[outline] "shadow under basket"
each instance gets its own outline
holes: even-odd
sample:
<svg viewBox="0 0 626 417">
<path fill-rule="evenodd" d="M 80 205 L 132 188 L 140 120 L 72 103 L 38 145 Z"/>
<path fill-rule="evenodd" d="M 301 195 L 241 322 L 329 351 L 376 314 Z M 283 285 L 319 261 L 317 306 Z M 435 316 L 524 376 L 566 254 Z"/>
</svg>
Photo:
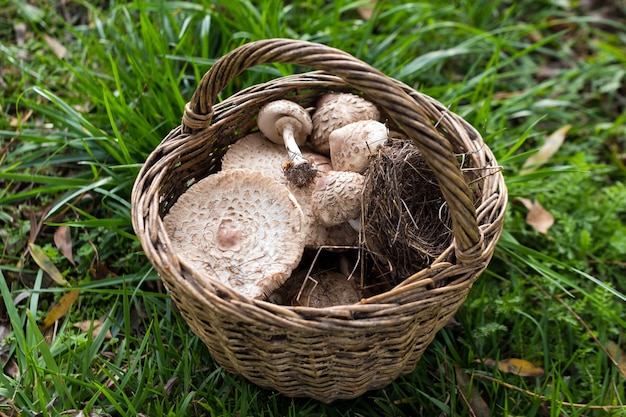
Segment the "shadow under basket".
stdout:
<svg viewBox="0 0 626 417">
<path fill-rule="evenodd" d="M 492 153 L 474 128 L 439 102 L 408 87 L 344 52 L 320 44 L 286 39 L 268 39 L 243 45 L 218 60 L 204 76 L 185 110 L 181 125 L 170 132 L 148 158 L 138 176 L 132 192 L 132 220 L 135 231 L 146 253 L 187 323 L 208 347 L 215 360 L 226 370 L 243 376 L 255 384 L 294 397 L 309 397 L 328 403 L 338 399 L 352 399 L 367 391 L 384 387 L 401 375 L 411 372 L 429 344 L 465 300 L 473 283 L 488 265 L 502 231 L 507 195 L 504 179 Z M 424 269 L 418 270 L 388 291 L 363 299 L 358 304 L 319 308 L 283 306 L 244 297 L 226 286 L 194 269 L 173 251 L 162 220 L 179 197 L 194 183 L 219 171 L 222 157 L 229 146 L 256 129 L 256 115 L 263 105 L 279 99 L 289 99 L 307 108 L 313 107 L 320 96 L 329 91 L 355 92 L 377 105 L 389 130 L 400 132 L 414 142 L 436 178 L 449 213 L 452 238 L 447 248 Z M 278 62 L 297 64 L 317 71 L 283 77 L 248 88 L 216 104 L 218 94 L 238 74 L 255 65 Z"/>
</svg>

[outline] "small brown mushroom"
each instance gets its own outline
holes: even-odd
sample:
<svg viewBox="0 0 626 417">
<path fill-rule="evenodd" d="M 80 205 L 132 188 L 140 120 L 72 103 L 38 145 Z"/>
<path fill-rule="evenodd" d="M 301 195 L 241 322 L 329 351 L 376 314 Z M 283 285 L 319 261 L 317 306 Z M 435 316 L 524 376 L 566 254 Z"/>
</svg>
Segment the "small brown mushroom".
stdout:
<svg viewBox="0 0 626 417">
<path fill-rule="evenodd" d="M 333 171 L 344 171 L 361 172 L 369 165 L 369 157 L 375 153 L 377 149 L 385 143 L 388 137 L 388 129 L 383 123 L 373 120 L 364 120 L 348 124 L 335 130 L 330 134 L 329 139 L 330 152 Z"/>
<path fill-rule="evenodd" d="M 358 217 L 361 209 L 361 204 L 362 194 L 365 183 L 365 177 L 359 173 L 338 171 L 330 171 L 328 174 L 317 176 L 311 198 L 313 214 L 320 224 L 326 227 L 335 226 Z"/>
<path fill-rule="evenodd" d="M 305 222 L 301 208 L 287 188 L 272 178 L 251 170 L 237 169 L 219 172 L 203 179 L 189 188 L 177 201 L 163 220 L 165 228 L 170 238 L 173 250 L 185 261 L 202 273 L 218 280 L 248 298 L 262 298 L 271 293 L 285 281 L 299 263 L 305 246 L 304 226 Z"/>
<path fill-rule="evenodd" d="M 296 273 L 271 295 L 270 298 L 274 302 L 287 305 L 320 308 L 329 307 L 339 305 L 347 305 L 356 303 L 360 301 L 361 295 L 356 283 L 353 279 L 349 280 L 345 275 L 331 270 L 327 270 L 316 272 L 309 276 L 305 270 Z"/>
<path fill-rule="evenodd" d="M 329 135 L 335 130 L 348 124 L 361 120 L 378 120 L 381 114 L 374 104 L 355 94 L 347 93 L 327 93 L 318 99 L 316 110 L 312 117 L 313 129 L 310 140 L 312 148 L 316 151 L 324 155 L 330 155 Z"/>
<path fill-rule="evenodd" d="M 308 160 L 304 158 L 299 147 L 304 144 L 312 130 L 312 123 L 311 118 L 307 111 L 298 104 L 288 100 L 279 100 L 268 103 L 259 110 L 257 122 L 259 128 L 264 135 L 273 142 L 284 145 L 289 155 L 289 161 L 285 168 L 285 174 L 289 180 L 298 186 L 303 186 L 311 182 L 315 175 L 315 171 L 311 166 Z"/>
</svg>

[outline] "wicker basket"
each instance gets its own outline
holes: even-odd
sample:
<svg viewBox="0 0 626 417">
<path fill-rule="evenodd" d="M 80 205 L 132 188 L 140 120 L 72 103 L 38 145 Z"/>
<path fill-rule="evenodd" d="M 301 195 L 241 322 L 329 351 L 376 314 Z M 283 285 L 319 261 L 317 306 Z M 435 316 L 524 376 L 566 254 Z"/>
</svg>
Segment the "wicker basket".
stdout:
<svg viewBox="0 0 626 417">
<path fill-rule="evenodd" d="M 502 231 L 507 194 L 503 178 L 493 155 L 475 129 L 440 103 L 383 74 L 345 52 L 319 44 L 286 39 L 270 39 L 243 45 L 217 61 L 202 79 L 190 102 L 186 106 L 181 126 L 174 129 L 150 155 L 138 176 L 132 193 L 133 225 L 147 256 L 163 280 L 172 298 L 191 328 L 205 343 L 216 361 L 228 371 L 242 375 L 259 386 L 276 390 L 288 396 L 306 396 L 326 402 L 357 397 L 368 390 L 382 388 L 401 375 L 411 372 L 433 338 L 463 303 L 474 281 L 487 266 Z M 330 90 L 359 92 L 377 105 L 390 128 L 403 132 L 414 141 L 433 170 L 450 211 L 453 236 L 452 244 L 428 268 L 418 271 L 391 290 L 363 300 L 359 304 L 324 308 L 288 307 L 245 298 L 219 282 L 201 276 L 172 251 L 162 218 L 191 183 L 217 172 L 226 148 L 256 128 L 255 117 L 260 107 L 274 99 L 289 98 L 306 107 L 312 107 L 319 96 Z M 248 88 L 216 104 L 218 94 L 238 74 L 255 65 L 278 62 L 295 64 L 319 70 L 280 78 Z"/>
</svg>

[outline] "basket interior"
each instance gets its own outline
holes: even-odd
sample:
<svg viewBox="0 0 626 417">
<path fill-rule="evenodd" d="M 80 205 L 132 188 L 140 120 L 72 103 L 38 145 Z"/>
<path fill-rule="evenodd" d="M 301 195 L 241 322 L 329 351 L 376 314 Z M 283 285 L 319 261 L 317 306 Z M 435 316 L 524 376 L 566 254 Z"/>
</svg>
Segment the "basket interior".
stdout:
<svg viewBox="0 0 626 417">
<path fill-rule="evenodd" d="M 154 158 L 158 158 L 159 171 L 154 186 L 158 187 L 159 205 L 159 214 L 162 219 L 180 196 L 194 183 L 220 170 L 222 158 L 229 146 L 244 136 L 257 130 L 256 119 L 259 109 L 267 103 L 280 99 L 288 99 L 312 110 L 320 96 L 329 91 L 360 93 L 354 90 L 338 77 L 318 71 L 284 77 L 244 89 L 213 107 L 214 115 L 210 125 L 205 129 L 189 134 L 184 132 L 180 126 L 172 131 L 161 143 Z M 494 174 L 500 172 L 491 153 L 476 130 L 459 117 L 448 112 L 446 108 L 435 100 L 416 92 L 408 86 L 396 81 L 401 88 L 416 99 L 416 105 L 422 105 L 440 134 L 451 142 L 466 181 L 470 187 L 477 209 L 487 204 L 494 190 L 502 187 L 499 176 Z M 455 264 L 453 241 L 449 246 L 431 261 L 431 265 L 443 262 Z M 431 287 L 437 287 L 465 280 L 473 274 L 468 273 L 441 279 Z M 381 112 L 381 119 L 391 131 L 402 131 L 401 126 L 397 126 L 392 115 Z M 424 278 L 422 266 L 415 269 L 413 280 Z M 495 214 L 489 214 L 478 219 L 488 223 Z M 371 302 L 377 302 L 381 294 L 370 294 Z M 378 104 L 368 96 L 363 97 Z M 445 277 L 445 273 L 438 276 Z"/>
</svg>

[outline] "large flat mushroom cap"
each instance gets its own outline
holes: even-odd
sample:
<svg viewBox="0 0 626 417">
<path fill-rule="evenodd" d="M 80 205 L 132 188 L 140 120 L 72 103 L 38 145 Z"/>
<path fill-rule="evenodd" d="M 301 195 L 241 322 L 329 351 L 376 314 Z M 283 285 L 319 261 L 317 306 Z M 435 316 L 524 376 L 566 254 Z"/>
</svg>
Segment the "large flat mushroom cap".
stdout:
<svg viewBox="0 0 626 417">
<path fill-rule="evenodd" d="M 180 197 L 164 218 L 164 224 L 171 241 L 173 251 L 206 276 L 219 281 L 245 296 L 251 298 L 264 298 L 285 281 L 300 261 L 304 248 L 305 237 L 304 232 L 305 220 L 299 205 L 287 188 L 272 178 L 251 170 L 237 169 L 215 173 L 199 181 Z"/>
</svg>

